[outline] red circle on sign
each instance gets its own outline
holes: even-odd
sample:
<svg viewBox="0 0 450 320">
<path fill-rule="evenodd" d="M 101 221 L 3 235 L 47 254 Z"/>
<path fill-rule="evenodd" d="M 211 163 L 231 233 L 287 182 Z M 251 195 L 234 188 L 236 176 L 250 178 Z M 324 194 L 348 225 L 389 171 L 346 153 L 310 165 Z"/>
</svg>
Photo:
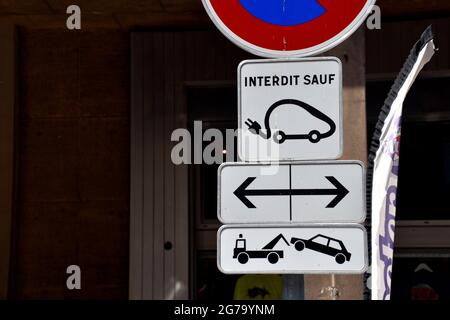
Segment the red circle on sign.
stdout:
<svg viewBox="0 0 450 320">
<path fill-rule="evenodd" d="M 219 28 L 223 32 L 234 42 L 245 49 L 258 55 L 275 57 L 286 56 L 303 56 L 316 54 L 332 48 L 341 42 L 359 27 L 367 16 L 376 0 L 316 0 L 326 10 L 324 14 L 308 22 L 290 26 L 285 26 L 268 23 L 254 16 L 241 5 L 240 0 L 203 0 L 210 16 Z"/>
</svg>

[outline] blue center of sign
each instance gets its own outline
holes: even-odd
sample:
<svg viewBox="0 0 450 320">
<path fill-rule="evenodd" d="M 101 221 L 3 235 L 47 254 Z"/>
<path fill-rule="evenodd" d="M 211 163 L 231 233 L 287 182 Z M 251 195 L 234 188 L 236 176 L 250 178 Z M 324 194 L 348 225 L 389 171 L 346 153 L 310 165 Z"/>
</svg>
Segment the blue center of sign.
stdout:
<svg viewBox="0 0 450 320">
<path fill-rule="evenodd" d="M 327 11 L 315 0 L 240 0 L 241 5 L 251 14 L 257 18 L 271 24 L 283 26 L 292 26 L 307 23 L 323 15 Z"/>
</svg>

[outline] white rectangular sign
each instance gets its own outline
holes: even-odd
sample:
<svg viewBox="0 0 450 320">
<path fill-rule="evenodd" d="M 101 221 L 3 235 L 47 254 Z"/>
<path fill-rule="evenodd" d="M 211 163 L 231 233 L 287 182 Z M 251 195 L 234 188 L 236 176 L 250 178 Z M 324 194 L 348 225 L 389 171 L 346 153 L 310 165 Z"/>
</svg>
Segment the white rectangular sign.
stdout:
<svg viewBox="0 0 450 320">
<path fill-rule="evenodd" d="M 262 223 L 360 223 L 364 221 L 366 216 L 365 189 L 365 174 L 364 165 L 358 161 L 329 161 L 323 162 L 283 163 L 270 165 L 243 163 L 228 163 L 222 164 L 218 171 L 218 218 L 223 224 Z"/>
<path fill-rule="evenodd" d="M 367 235 L 365 229 L 358 225 L 301 226 L 269 226 L 265 227 L 248 225 L 240 225 L 238 226 L 223 226 L 218 233 L 218 252 L 217 261 L 219 270 L 226 274 L 326 274 L 330 273 L 343 274 L 360 274 L 366 272 L 368 264 L 367 243 Z"/>
<path fill-rule="evenodd" d="M 239 156 L 244 161 L 332 160 L 339 158 L 342 154 L 343 137 L 342 114 L 342 66 L 340 60 L 336 58 L 308 58 L 295 60 L 251 60 L 242 62 L 238 69 L 238 94 Z"/>
</svg>

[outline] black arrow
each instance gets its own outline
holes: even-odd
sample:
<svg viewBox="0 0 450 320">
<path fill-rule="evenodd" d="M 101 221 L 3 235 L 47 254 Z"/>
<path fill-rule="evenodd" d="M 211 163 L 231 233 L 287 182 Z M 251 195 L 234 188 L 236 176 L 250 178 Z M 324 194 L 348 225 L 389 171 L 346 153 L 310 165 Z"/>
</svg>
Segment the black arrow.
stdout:
<svg viewBox="0 0 450 320">
<path fill-rule="evenodd" d="M 247 198 L 250 196 L 319 196 L 334 195 L 335 197 L 325 208 L 334 208 L 346 197 L 349 192 L 335 177 L 327 176 L 329 177 L 324 177 L 336 188 L 332 189 L 274 189 L 252 190 L 247 189 L 256 179 L 256 177 L 249 177 L 236 189 L 234 193 L 239 200 L 250 209 L 253 209 L 257 207 Z"/>
</svg>

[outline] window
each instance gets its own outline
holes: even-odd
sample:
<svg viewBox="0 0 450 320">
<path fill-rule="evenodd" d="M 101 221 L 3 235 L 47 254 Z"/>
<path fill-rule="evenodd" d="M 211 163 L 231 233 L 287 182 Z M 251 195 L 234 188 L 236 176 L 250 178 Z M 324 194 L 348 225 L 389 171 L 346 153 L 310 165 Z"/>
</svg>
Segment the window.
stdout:
<svg viewBox="0 0 450 320">
<path fill-rule="evenodd" d="M 406 254 L 400 254 L 394 259 L 393 272 L 393 279 L 395 279 L 395 286 L 393 284 L 392 299 L 399 300 L 450 300 L 450 256 L 447 254 L 420 254 L 416 255 Z"/>
<path fill-rule="evenodd" d="M 189 170 L 190 188 L 190 215 L 194 225 L 192 252 L 194 262 L 191 274 L 193 286 L 193 298 L 200 300 L 227 301 L 233 301 L 235 285 L 240 276 L 223 275 L 217 268 L 216 255 L 216 241 L 217 231 L 220 225 L 217 216 L 217 171 L 219 164 L 210 165 L 204 163 L 191 165 Z M 187 87 L 188 124 L 192 137 L 194 137 L 194 121 L 201 121 L 202 129 L 202 134 L 209 129 L 219 129 L 225 138 L 226 129 L 237 129 L 237 98 L 236 85 L 226 85 L 197 86 Z M 240 248 L 245 248 L 245 241 L 240 240 L 235 244 Z M 205 141 L 202 145 L 202 150 L 212 142 Z M 226 154 L 219 155 L 225 162 L 229 149 Z M 237 150 L 236 141 L 234 141 L 235 151 Z M 236 152 L 234 152 L 234 160 L 236 160 Z M 223 147 L 226 148 L 226 140 Z"/>
<path fill-rule="evenodd" d="M 237 130 L 237 108 L 236 104 L 237 98 L 236 88 L 231 86 L 217 87 L 196 87 L 188 88 L 188 122 L 192 137 L 194 137 L 194 122 L 201 121 L 202 131 L 202 135 L 206 130 L 213 129 L 221 130 L 220 131 L 225 138 L 226 134 L 227 129 Z M 192 182 L 191 199 L 195 199 L 194 203 L 195 219 L 196 229 L 209 230 L 216 230 L 219 225 L 217 218 L 217 172 L 219 164 L 210 165 L 203 163 L 191 166 L 190 178 Z M 230 157 L 230 151 L 225 148 L 231 144 L 224 138 L 223 145 L 227 153 L 219 156 L 225 161 L 231 157 L 237 162 L 237 139 L 235 138 L 233 143 L 234 149 Z M 202 151 L 212 142 L 205 140 L 202 144 Z"/>
<path fill-rule="evenodd" d="M 236 248 L 240 249 L 244 249 L 246 248 L 246 244 L 245 240 L 237 240 L 236 244 Z"/>
<path fill-rule="evenodd" d="M 342 247 L 340 243 L 334 240 L 330 240 L 329 247 L 330 247 L 337 250 L 342 250 Z"/>
<path fill-rule="evenodd" d="M 329 239 L 326 238 L 322 236 L 318 236 L 318 237 L 312 239 L 312 241 L 318 244 L 325 245 L 323 246 L 328 246 Z"/>
<path fill-rule="evenodd" d="M 400 164 L 398 194 L 398 204 L 397 219 L 402 220 L 450 220 L 450 207 L 446 198 L 450 191 L 450 111 L 450 91 L 446 88 L 450 87 L 450 78 L 440 78 L 436 79 L 418 79 L 414 85 L 404 104 L 404 113 L 400 151 Z M 383 102 L 393 81 L 368 82 L 367 88 L 368 130 L 369 144 Z"/>
</svg>

